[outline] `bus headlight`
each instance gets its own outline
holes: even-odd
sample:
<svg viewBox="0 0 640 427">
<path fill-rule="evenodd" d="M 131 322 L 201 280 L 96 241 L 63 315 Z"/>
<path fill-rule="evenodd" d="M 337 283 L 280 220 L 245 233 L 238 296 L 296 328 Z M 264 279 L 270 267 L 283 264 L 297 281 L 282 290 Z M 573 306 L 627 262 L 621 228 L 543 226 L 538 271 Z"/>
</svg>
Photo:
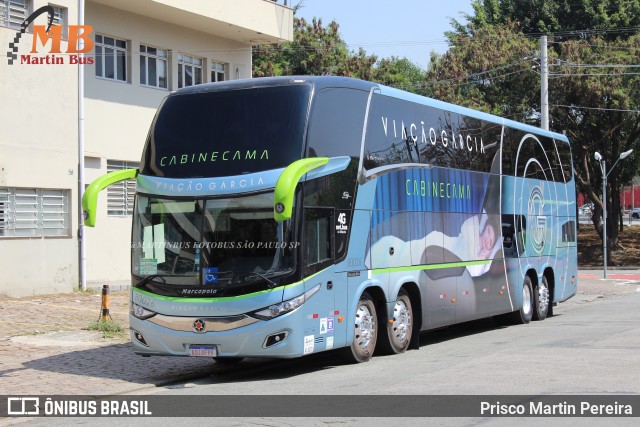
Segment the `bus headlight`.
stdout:
<svg viewBox="0 0 640 427">
<path fill-rule="evenodd" d="M 157 313 L 154 312 L 134 303 L 132 303 L 131 306 L 131 314 L 132 314 L 137 318 L 143 320 L 147 319 L 156 315 Z"/>
<path fill-rule="evenodd" d="M 251 313 L 250 316 L 263 320 L 269 320 L 295 310 L 301 306 L 310 298 L 320 290 L 320 283 L 308 291 L 301 295 L 281 303 L 272 305 L 264 309 Z"/>
</svg>

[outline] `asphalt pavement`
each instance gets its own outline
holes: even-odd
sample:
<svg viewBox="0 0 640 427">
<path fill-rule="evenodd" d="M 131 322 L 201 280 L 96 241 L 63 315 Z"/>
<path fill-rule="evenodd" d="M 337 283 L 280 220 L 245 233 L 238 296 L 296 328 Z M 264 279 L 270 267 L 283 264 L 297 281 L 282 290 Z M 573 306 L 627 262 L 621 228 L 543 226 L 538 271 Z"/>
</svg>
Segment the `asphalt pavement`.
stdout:
<svg viewBox="0 0 640 427">
<path fill-rule="evenodd" d="M 0 298 L 0 395 L 104 395 L 133 394 L 152 391 L 153 388 L 209 375 L 219 368 L 213 360 L 207 358 L 141 357 L 133 354 L 128 335 L 129 291 L 110 292 L 109 316 L 126 330 L 123 334 L 110 338 L 103 338 L 102 333 L 86 329 L 101 316 L 102 296 L 98 291 L 68 294 L 44 295 L 26 298 Z M 589 304 L 602 298 L 620 298 L 640 291 L 640 270 L 609 270 L 605 280 L 601 270 L 585 270 L 578 273 L 578 294 L 564 304 Z"/>
</svg>

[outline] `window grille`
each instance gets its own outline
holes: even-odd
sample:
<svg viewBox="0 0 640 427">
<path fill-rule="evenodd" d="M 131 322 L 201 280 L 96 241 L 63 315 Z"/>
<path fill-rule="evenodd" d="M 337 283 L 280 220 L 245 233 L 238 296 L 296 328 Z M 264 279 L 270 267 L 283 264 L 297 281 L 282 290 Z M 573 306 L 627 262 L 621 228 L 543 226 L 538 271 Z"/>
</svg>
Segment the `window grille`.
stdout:
<svg viewBox="0 0 640 427">
<path fill-rule="evenodd" d="M 0 237 L 37 237 L 70 236 L 69 190 L 57 189 L 0 188 Z"/>
<path fill-rule="evenodd" d="M 22 24 L 29 14 L 30 6 L 30 1 L 24 0 L 0 0 L 0 25 L 6 26 L 11 28 L 20 29 Z"/>
<path fill-rule="evenodd" d="M 108 216 L 131 216 L 133 212 L 136 181 L 132 179 L 113 184 L 107 187 L 107 194 Z M 112 172 L 127 169 L 139 168 L 139 162 L 135 162 L 111 160 L 107 160 L 107 172 Z"/>
</svg>

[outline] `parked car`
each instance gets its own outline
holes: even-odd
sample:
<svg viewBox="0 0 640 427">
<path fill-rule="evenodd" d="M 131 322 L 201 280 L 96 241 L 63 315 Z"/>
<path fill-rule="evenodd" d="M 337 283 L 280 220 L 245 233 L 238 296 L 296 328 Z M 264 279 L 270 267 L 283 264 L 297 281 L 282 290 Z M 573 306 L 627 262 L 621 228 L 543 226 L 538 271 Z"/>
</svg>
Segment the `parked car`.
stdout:
<svg viewBox="0 0 640 427">
<path fill-rule="evenodd" d="M 629 213 L 631 217 L 631 218 L 638 219 L 640 218 L 640 208 L 633 208 Z"/>
<path fill-rule="evenodd" d="M 585 204 L 579 208 L 579 214 L 582 215 L 586 215 L 590 214 L 593 208 L 593 204 Z"/>
</svg>

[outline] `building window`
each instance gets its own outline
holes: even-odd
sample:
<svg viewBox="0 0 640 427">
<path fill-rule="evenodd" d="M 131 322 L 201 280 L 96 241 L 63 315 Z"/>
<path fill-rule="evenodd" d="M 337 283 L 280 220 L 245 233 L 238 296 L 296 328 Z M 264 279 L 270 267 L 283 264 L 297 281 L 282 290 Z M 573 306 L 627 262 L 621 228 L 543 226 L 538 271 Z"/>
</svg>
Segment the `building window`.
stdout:
<svg viewBox="0 0 640 427">
<path fill-rule="evenodd" d="M 69 191 L 57 189 L 37 189 L 0 187 L 0 237 L 37 237 L 70 236 Z"/>
<path fill-rule="evenodd" d="M 108 216 L 127 216 L 132 215 L 133 211 L 135 190 L 136 186 L 136 180 L 132 179 L 113 184 L 107 187 L 107 194 Z M 127 169 L 139 168 L 139 162 L 134 162 L 111 160 L 107 160 L 107 172 L 112 172 Z"/>
<path fill-rule="evenodd" d="M 31 1 L 25 0 L 0 0 L 0 25 L 9 27 L 11 28 L 20 29 L 22 24 L 29 14 L 30 6 Z"/>
<path fill-rule="evenodd" d="M 52 25 L 56 25 L 61 26 L 62 30 L 62 35 L 63 39 L 67 39 L 68 34 L 67 33 L 68 26 L 66 25 L 67 13 L 67 9 L 63 7 L 56 6 L 49 4 L 54 10 L 54 15 Z"/>
<path fill-rule="evenodd" d="M 202 69 L 203 59 L 182 54 L 178 54 L 178 88 L 186 87 L 203 83 L 202 82 L 203 71 Z"/>
<path fill-rule="evenodd" d="M 127 82 L 127 41 L 107 36 L 96 34 L 95 39 L 95 62 L 96 76 L 108 79 Z"/>
<path fill-rule="evenodd" d="M 168 69 L 167 65 L 168 51 L 140 44 L 140 82 L 142 85 L 167 89 L 168 77 Z"/>
<path fill-rule="evenodd" d="M 226 80 L 225 64 L 220 63 L 216 62 L 212 62 L 211 65 L 211 82 L 215 82 L 224 81 Z"/>
</svg>

